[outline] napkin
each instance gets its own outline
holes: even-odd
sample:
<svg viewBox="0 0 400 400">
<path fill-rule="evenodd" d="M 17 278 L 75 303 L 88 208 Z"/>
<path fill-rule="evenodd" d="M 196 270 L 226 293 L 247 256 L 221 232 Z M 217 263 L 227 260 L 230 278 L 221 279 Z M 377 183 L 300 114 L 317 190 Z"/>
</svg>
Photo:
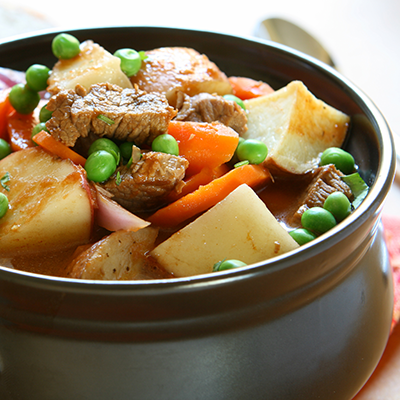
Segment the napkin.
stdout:
<svg viewBox="0 0 400 400">
<path fill-rule="evenodd" d="M 390 262 L 393 273 L 394 297 L 394 305 L 392 323 L 392 330 L 399 321 L 400 317 L 400 217 L 396 217 L 387 215 L 383 215 L 382 220 L 384 231 L 384 235 L 388 250 Z"/>
</svg>

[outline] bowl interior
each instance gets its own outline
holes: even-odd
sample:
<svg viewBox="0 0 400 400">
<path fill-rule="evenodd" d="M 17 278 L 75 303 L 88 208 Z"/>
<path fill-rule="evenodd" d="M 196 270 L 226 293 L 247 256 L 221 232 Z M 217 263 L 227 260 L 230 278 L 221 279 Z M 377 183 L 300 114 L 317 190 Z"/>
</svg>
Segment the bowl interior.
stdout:
<svg viewBox="0 0 400 400">
<path fill-rule="evenodd" d="M 367 199 L 349 220 L 342 225 L 342 229 L 346 229 L 364 213 L 374 214 L 380 207 L 390 187 L 394 174 L 394 147 L 389 129 L 383 117 L 367 96 L 333 69 L 305 55 L 275 43 L 208 32 L 157 27 L 111 27 L 109 28 L 80 29 L 69 31 L 81 41 L 91 39 L 111 52 L 124 47 L 129 47 L 142 50 L 168 46 L 180 46 L 191 47 L 206 55 L 213 61 L 228 75 L 246 76 L 268 82 L 275 90 L 294 80 L 302 80 L 312 93 L 329 104 L 352 116 L 352 124 L 345 148 L 354 155 L 360 174 L 372 188 Z M 51 51 L 51 41 L 57 32 L 53 31 L 36 36 L 20 38 L 0 44 L 1 66 L 24 71 L 33 63 L 41 63 L 51 67 L 56 61 Z M 327 235 L 328 242 L 332 235 Z"/>
</svg>

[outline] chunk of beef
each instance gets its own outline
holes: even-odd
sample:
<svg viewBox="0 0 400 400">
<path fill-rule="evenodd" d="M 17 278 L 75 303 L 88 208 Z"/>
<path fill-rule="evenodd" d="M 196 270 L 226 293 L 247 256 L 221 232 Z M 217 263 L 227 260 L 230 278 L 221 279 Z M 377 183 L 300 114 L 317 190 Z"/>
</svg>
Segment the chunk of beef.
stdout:
<svg viewBox="0 0 400 400">
<path fill-rule="evenodd" d="M 325 166 L 319 167 L 315 170 L 315 175 L 308 187 L 303 197 L 299 201 L 300 206 L 294 214 L 292 220 L 293 224 L 300 224 L 301 217 L 304 211 L 312 207 L 322 207 L 326 199 L 331 193 L 339 191 L 344 193 L 352 202 L 353 198 L 353 194 L 350 188 L 340 177 L 344 175 L 340 171 L 336 169 L 334 165 L 330 164 Z"/>
<path fill-rule="evenodd" d="M 247 131 L 247 117 L 245 112 L 236 102 L 228 100 L 221 96 L 208 94 L 209 93 L 201 93 L 192 97 L 179 91 L 177 98 L 177 104 L 176 106 L 178 113 L 175 118 L 176 120 L 198 122 L 213 122 L 218 121 L 234 129 L 237 133 L 242 134 Z"/>
<path fill-rule="evenodd" d="M 187 168 L 189 163 L 185 158 L 168 154 L 156 152 L 146 152 L 138 162 L 134 163 L 128 168 L 125 166 L 118 167 L 116 172 L 104 183 L 99 185 L 112 194 L 115 201 L 132 212 L 150 211 L 160 206 L 170 192 L 181 185 Z"/>
<path fill-rule="evenodd" d="M 150 144 L 155 137 L 167 131 L 170 120 L 176 115 L 176 111 L 168 104 L 165 96 L 155 93 L 147 93 L 136 88 L 132 89 L 123 89 L 118 86 L 107 83 L 100 83 L 92 86 L 88 94 L 82 86 L 77 85 L 76 90 L 64 90 L 51 98 L 46 108 L 53 113 L 51 119 L 46 122 L 46 126 L 52 136 L 68 146 L 73 146 L 79 137 L 88 137 L 90 132 L 100 137 L 106 137 L 121 140 L 134 141 L 137 145 Z"/>
</svg>

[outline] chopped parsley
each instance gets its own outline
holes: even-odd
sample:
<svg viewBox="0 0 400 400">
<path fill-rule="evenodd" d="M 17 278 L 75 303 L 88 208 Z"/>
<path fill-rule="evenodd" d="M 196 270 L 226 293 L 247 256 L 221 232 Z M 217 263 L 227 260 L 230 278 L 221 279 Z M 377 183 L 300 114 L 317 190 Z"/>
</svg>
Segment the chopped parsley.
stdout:
<svg viewBox="0 0 400 400">
<path fill-rule="evenodd" d="M 146 60 L 148 57 L 145 52 L 146 51 L 138 51 L 139 54 L 142 61 Z"/>
<path fill-rule="evenodd" d="M 354 200 L 352 204 L 354 208 L 357 208 L 365 198 L 369 191 L 369 187 L 364 181 L 358 173 L 353 173 L 353 174 L 342 176 L 342 180 L 349 186 L 354 196 Z"/>
<path fill-rule="evenodd" d="M 117 171 L 116 180 L 116 185 L 118 186 L 120 185 L 122 181 L 120 173 L 120 171 Z"/>
<path fill-rule="evenodd" d="M 104 122 L 109 125 L 112 125 L 116 122 L 106 116 L 102 114 L 101 114 L 97 116 L 98 119 Z"/>
<path fill-rule="evenodd" d="M 244 161 L 240 161 L 235 164 L 234 163 L 234 168 L 238 168 L 242 166 L 250 164 L 249 163 L 249 161 L 247 160 L 242 160 Z"/>
<path fill-rule="evenodd" d="M 224 259 L 214 264 L 213 268 L 213 272 L 215 272 L 219 271 L 219 269 L 221 265 L 226 259 L 225 257 Z"/>
<path fill-rule="evenodd" d="M 6 172 L 6 173 L 0 180 L 1 185 L 5 190 L 10 191 L 10 189 L 8 185 L 7 184 L 10 180 L 10 176 L 9 172 Z"/>
<path fill-rule="evenodd" d="M 127 168 L 129 169 L 131 166 L 133 162 L 133 157 L 129 157 L 131 158 L 129 159 L 127 164 L 126 165 Z"/>
</svg>

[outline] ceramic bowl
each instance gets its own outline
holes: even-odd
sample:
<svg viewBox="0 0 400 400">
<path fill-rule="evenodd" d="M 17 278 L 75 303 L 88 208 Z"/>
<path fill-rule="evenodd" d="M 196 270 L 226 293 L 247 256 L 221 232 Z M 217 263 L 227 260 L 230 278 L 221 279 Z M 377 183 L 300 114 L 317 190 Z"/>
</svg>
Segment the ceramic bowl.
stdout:
<svg viewBox="0 0 400 400">
<path fill-rule="evenodd" d="M 395 160 L 392 136 L 384 118 L 370 99 L 359 89 L 333 69 L 301 53 L 270 42 L 209 32 L 157 27 L 110 27 L 70 31 L 80 40 L 93 39 L 111 52 L 124 46 L 142 50 L 165 46 L 188 46 L 204 53 L 228 75 L 246 76 L 267 81 L 276 89 L 295 79 L 302 80 L 316 96 L 350 115 L 352 119 L 351 135 L 345 146 L 355 157 L 360 173 L 372 188 L 360 207 L 342 223 L 309 245 L 285 255 L 237 270 L 207 275 L 163 281 L 103 282 L 73 280 L 26 273 L 0 267 L 0 398 L 5 399 L 56 400 L 87 399 L 105 400 L 204 399 L 271 399 L 276 400 L 351 399 L 365 383 L 380 359 L 389 335 L 393 302 L 392 278 L 379 215 L 394 176 Z M 0 66 L 23 70 L 35 62 L 52 66 L 56 60 L 51 52 L 51 41 L 57 32 L 47 32 L 36 36 L 20 38 L 0 44 Z"/>
</svg>

